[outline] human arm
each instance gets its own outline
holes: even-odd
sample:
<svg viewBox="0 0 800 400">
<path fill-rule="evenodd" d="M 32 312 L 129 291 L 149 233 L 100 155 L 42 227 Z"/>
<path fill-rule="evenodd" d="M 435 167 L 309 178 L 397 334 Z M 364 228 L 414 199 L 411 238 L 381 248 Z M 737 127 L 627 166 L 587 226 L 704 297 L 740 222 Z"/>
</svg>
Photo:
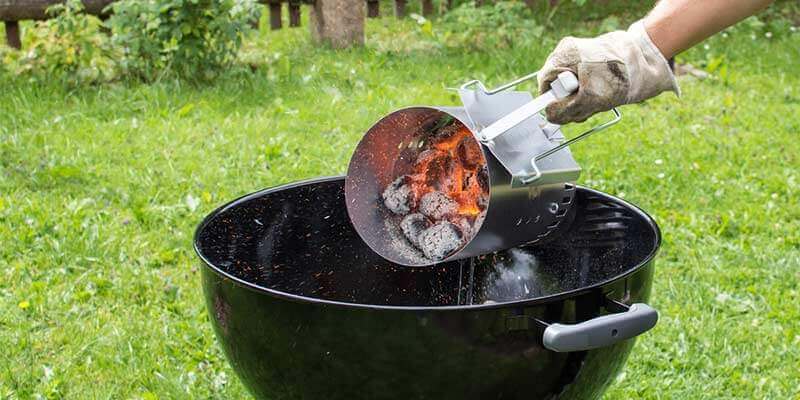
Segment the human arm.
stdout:
<svg viewBox="0 0 800 400">
<path fill-rule="evenodd" d="M 619 105 L 637 103 L 666 91 L 680 92 L 678 86 L 666 60 L 727 27 L 761 10 L 770 4 L 773 0 L 661 0 L 647 16 L 635 23 L 626 31 L 611 32 L 594 38 L 586 39 L 570 37 L 564 38 L 549 57 L 539 74 L 539 89 L 544 91 L 560 72 L 570 70 L 578 76 L 580 87 L 577 93 L 550 105 L 547 110 L 548 120 L 561 124 L 576 121 L 583 121 L 595 113 L 608 110 Z"/>
<path fill-rule="evenodd" d="M 642 21 L 644 26 L 652 41 L 666 58 L 670 58 L 722 30 L 766 8 L 773 0 L 663 0 L 658 2 L 651 12 Z"/>
</svg>

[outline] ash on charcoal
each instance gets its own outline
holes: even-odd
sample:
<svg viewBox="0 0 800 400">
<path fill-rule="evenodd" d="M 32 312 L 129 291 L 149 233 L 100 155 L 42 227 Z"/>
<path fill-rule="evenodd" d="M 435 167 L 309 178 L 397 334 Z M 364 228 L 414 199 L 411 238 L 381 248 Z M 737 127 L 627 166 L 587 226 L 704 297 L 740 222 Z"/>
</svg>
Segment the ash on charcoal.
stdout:
<svg viewBox="0 0 800 400">
<path fill-rule="evenodd" d="M 388 219 L 384 221 L 386 230 L 391 240 L 392 245 L 396 252 L 399 256 L 407 259 L 411 262 L 420 263 L 424 263 L 428 261 L 425 257 L 423 253 L 407 240 L 399 228 L 397 224 Z"/>
<path fill-rule="evenodd" d="M 409 213 L 414 206 L 413 201 L 413 193 L 411 187 L 406 182 L 408 177 L 404 176 L 401 176 L 387 186 L 382 194 L 385 206 L 394 213 L 400 215 L 405 215 Z"/>
<path fill-rule="evenodd" d="M 422 232 L 419 237 L 420 249 L 427 258 L 438 261 L 449 255 L 460 247 L 462 243 L 462 239 L 459 231 L 457 227 L 448 221 L 440 221 Z"/>
<path fill-rule="evenodd" d="M 458 208 L 458 204 L 443 193 L 438 191 L 433 191 L 422 196 L 419 203 L 419 211 L 423 214 L 434 219 L 441 219 L 448 215 L 456 213 Z"/>
<path fill-rule="evenodd" d="M 420 213 L 414 213 L 408 215 L 401 220 L 400 227 L 406 238 L 416 247 L 420 247 L 419 238 L 422 232 L 430 226 L 430 222 L 427 217 Z"/>
</svg>

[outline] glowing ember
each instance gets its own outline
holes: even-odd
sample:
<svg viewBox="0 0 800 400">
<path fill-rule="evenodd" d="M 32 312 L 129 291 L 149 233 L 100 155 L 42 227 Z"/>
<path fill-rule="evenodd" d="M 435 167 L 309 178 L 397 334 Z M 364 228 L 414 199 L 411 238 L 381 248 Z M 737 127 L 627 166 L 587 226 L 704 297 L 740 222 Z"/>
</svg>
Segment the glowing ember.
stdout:
<svg viewBox="0 0 800 400">
<path fill-rule="evenodd" d="M 441 191 L 458 204 L 458 215 L 476 217 L 485 207 L 478 206 L 482 199 L 488 195 L 488 188 L 479 181 L 479 175 L 487 173 L 483 170 L 483 156 L 478 143 L 473 139 L 470 131 L 458 122 L 442 129 L 443 133 L 437 134 L 433 139 L 429 149 L 421 152 L 413 168 L 414 173 L 410 176 L 412 193 L 416 199 L 420 199 L 426 194 L 433 191 Z"/>
<path fill-rule="evenodd" d="M 465 126 L 457 121 L 452 121 L 426 137 L 426 142 L 421 145 L 408 173 L 399 177 L 387 186 L 383 194 L 384 205 L 395 214 L 405 216 L 399 224 L 405 238 L 428 258 L 436 260 L 445 258 L 457 250 L 472 238 L 475 226 L 482 218 L 488 202 L 488 177 L 484 158 L 479 144 Z"/>
</svg>

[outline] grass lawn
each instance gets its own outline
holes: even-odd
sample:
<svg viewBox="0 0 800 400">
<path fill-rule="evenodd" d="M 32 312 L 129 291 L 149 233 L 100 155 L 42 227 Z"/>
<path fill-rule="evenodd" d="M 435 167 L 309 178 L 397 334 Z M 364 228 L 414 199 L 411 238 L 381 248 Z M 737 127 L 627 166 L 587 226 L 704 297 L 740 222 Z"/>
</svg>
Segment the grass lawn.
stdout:
<svg viewBox="0 0 800 400">
<path fill-rule="evenodd" d="M 367 49 L 336 51 L 313 47 L 306 28 L 260 33 L 249 39 L 243 57 L 255 65 L 254 71 L 231 70 L 209 87 L 170 81 L 147 85 L 121 83 L 70 90 L 0 77 L 0 398 L 241 398 L 246 393 L 218 349 L 202 300 L 198 268 L 191 246 L 192 232 L 203 216 L 223 202 L 258 189 L 308 177 L 342 174 L 358 138 L 377 118 L 398 107 L 417 104 L 452 105 L 457 97 L 446 89 L 474 77 L 494 85 L 536 69 L 561 36 L 577 30 L 586 35 L 599 32 L 615 21 L 562 25 L 511 49 L 451 49 L 425 38 L 415 21 L 370 20 Z M 585 170 L 580 183 L 625 197 L 654 215 L 666 238 L 657 262 L 652 305 L 662 313 L 658 326 L 639 341 L 622 374 L 607 393 L 607 399 L 650 398 L 800 398 L 800 31 L 767 37 L 757 29 L 743 28 L 715 37 L 684 55 L 683 60 L 715 69 L 712 79 L 681 78 L 682 98 L 667 94 L 644 104 L 624 107 L 621 124 L 573 148 Z M 623 14 L 619 26 L 632 20 Z"/>
</svg>

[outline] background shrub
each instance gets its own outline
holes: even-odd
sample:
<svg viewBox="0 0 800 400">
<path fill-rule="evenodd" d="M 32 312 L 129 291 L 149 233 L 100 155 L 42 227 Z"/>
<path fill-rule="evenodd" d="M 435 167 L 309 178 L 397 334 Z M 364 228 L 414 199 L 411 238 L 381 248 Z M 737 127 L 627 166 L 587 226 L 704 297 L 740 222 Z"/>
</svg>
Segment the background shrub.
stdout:
<svg viewBox="0 0 800 400">
<path fill-rule="evenodd" d="M 213 77 L 218 71 L 233 62 L 241 43 L 243 35 L 250 29 L 248 22 L 259 17 L 259 12 L 254 0 L 122 0 L 111 5 L 113 14 L 107 23 L 113 33 L 113 43 L 122 50 L 120 65 L 123 70 L 146 80 L 156 79 L 164 73 L 173 72 L 182 77 L 203 80 Z"/>
<path fill-rule="evenodd" d="M 534 39 L 542 35 L 543 28 L 533 17 L 531 10 L 522 2 L 501 1 L 493 4 L 477 7 L 474 2 L 465 3 L 445 14 L 442 19 L 442 40 L 449 46 L 476 49 L 504 49 L 512 47 L 523 41 Z"/>
<path fill-rule="evenodd" d="M 102 23 L 98 18 L 84 13 L 84 8 L 80 0 L 70 0 L 65 3 L 52 6 L 46 11 L 53 17 L 49 20 L 36 22 L 26 41 L 26 48 L 22 51 L 6 50 L 3 56 L 7 69 L 14 74 L 27 77 L 32 80 L 56 80 L 71 84 L 92 83 L 113 79 L 116 75 L 115 52 L 107 35 L 101 32 Z"/>
</svg>

